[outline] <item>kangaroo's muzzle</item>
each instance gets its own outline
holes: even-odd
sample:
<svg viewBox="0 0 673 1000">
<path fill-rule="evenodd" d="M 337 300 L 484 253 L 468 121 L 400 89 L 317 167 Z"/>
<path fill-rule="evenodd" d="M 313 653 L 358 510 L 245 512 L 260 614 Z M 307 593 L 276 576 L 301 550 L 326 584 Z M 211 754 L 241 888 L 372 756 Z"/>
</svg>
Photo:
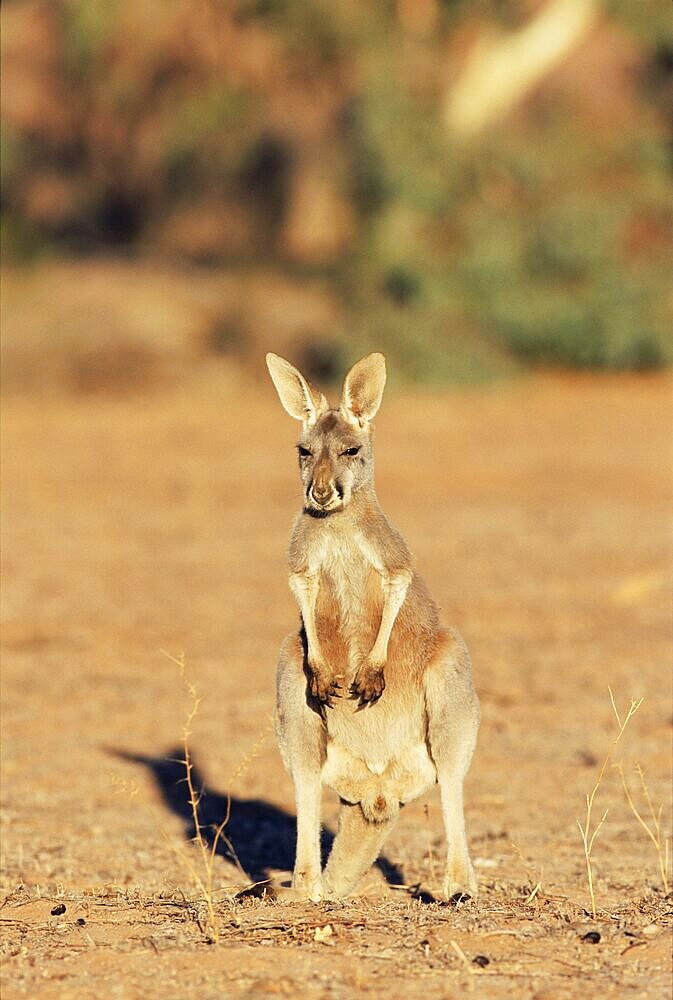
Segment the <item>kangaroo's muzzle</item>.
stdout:
<svg viewBox="0 0 673 1000">
<path fill-rule="evenodd" d="M 308 498 L 319 507 L 324 508 L 328 507 L 335 501 L 340 498 L 340 493 L 333 483 L 323 484 L 319 484 L 313 483 L 308 492 Z"/>
</svg>

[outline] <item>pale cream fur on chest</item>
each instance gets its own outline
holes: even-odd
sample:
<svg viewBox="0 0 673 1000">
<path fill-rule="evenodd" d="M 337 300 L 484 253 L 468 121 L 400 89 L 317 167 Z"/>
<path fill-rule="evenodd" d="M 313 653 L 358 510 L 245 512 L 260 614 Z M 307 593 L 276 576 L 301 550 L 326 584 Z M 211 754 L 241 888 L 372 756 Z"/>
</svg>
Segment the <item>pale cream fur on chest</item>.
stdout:
<svg viewBox="0 0 673 1000">
<path fill-rule="evenodd" d="M 338 621 L 325 614 L 324 625 L 338 629 L 338 638 L 346 643 L 348 663 L 339 664 L 339 669 L 351 675 L 356 670 L 355 684 L 361 675 L 366 675 L 372 687 L 366 700 L 379 698 L 384 687 L 382 670 L 386 663 L 389 639 L 399 610 L 405 598 L 413 574 L 408 567 L 391 573 L 386 566 L 380 549 L 361 529 L 326 525 L 313 532 L 303 545 L 304 563 L 301 571 L 291 573 L 289 583 L 299 603 L 308 646 L 308 663 L 315 676 L 332 677 L 330 684 L 336 683 L 331 667 L 325 660 L 318 634 L 321 623 L 320 595 L 329 589 L 328 595 L 339 608 L 340 613 Z M 374 640 L 371 634 L 372 625 L 376 630 Z"/>
<path fill-rule="evenodd" d="M 362 618 L 367 616 L 370 610 L 365 597 L 370 595 L 373 577 L 379 594 L 383 600 L 383 580 L 381 564 L 374 551 L 361 533 L 325 532 L 320 545 L 315 548 L 310 572 L 319 573 L 319 588 L 327 590 L 336 601 L 340 612 L 343 637 L 352 645 L 356 638 Z"/>
</svg>

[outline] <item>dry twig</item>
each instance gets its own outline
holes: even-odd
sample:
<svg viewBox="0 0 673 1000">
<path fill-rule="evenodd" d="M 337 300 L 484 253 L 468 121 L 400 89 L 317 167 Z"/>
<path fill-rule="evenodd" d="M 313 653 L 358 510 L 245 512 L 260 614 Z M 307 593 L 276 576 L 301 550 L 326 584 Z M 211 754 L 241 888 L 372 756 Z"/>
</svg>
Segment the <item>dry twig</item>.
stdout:
<svg viewBox="0 0 673 1000">
<path fill-rule="evenodd" d="M 649 791 L 641 765 L 637 762 L 634 767 L 639 777 L 642 790 L 649 810 L 652 823 L 652 827 L 650 827 L 637 808 L 628 787 L 622 764 L 615 765 L 620 777 L 627 801 L 634 815 L 652 842 L 657 853 L 660 874 L 665 894 L 669 892 L 669 882 L 668 878 L 669 864 L 669 838 L 662 837 L 661 820 L 663 805 L 655 812 L 654 806 Z"/>
<path fill-rule="evenodd" d="M 224 832 L 231 815 L 231 797 L 228 786 L 226 793 L 227 804 L 224 817 L 217 826 L 212 826 L 210 837 L 206 836 L 200 819 L 199 806 L 203 791 L 195 788 L 192 773 L 194 769 L 190 748 L 191 726 L 198 712 L 201 700 L 194 685 L 187 676 L 184 653 L 176 658 L 164 650 L 160 651 L 179 668 L 180 676 L 190 700 L 188 713 L 183 726 L 182 737 L 183 756 L 178 762 L 185 767 L 185 780 L 194 829 L 193 843 L 197 846 L 201 860 L 200 871 L 184 853 L 180 856 L 204 900 L 207 910 L 207 920 L 204 930 L 208 941 L 217 942 L 219 938 L 216 920 L 214 896 L 214 865 L 219 843 L 225 844 L 229 853 L 247 883 L 246 888 L 252 888 L 260 883 L 251 882 L 248 875 L 243 868 L 231 841 Z M 245 771 L 258 754 L 273 727 L 273 717 L 258 735 L 251 749 L 239 764 L 228 785 Z"/>
<path fill-rule="evenodd" d="M 620 741 L 631 718 L 643 703 L 643 698 L 632 700 L 623 722 L 616 707 L 611 687 L 608 687 L 611 703 L 619 728 L 617 734 L 609 748 L 591 793 L 586 794 L 586 813 L 584 825 L 578 817 L 577 822 L 581 835 L 584 851 L 589 891 L 591 902 L 591 909 L 593 920 L 597 917 L 593 878 L 592 861 L 592 852 L 597 837 L 607 817 L 608 808 L 604 812 L 592 831 L 594 802 L 613 752 Z"/>
<path fill-rule="evenodd" d="M 189 869 L 206 903 L 208 919 L 205 929 L 206 936 L 216 943 L 218 938 L 213 897 L 213 866 L 216 849 L 225 826 L 229 819 L 230 807 L 229 798 L 224 821 L 217 827 L 211 848 L 204 836 L 199 814 L 199 805 L 202 792 L 197 793 L 192 778 L 193 767 L 189 743 L 192 723 L 198 712 L 200 701 L 195 686 L 186 675 L 186 666 L 184 653 L 177 658 L 166 652 L 162 651 L 179 669 L 181 679 L 190 698 L 190 705 L 187 717 L 183 726 L 182 743 L 184 758 L 179 762 L 185 766 L 185 779 L 195 832 L 193 840 L 200 852 L 203 870 L 201 875 L 194 865 L 188 864 Z"/>
<path fill-rule="evenodd" d="M 474 987 L 474 982 L 475 970 L 461 947 L 453 938 L 449 943 L 451 947 L 462 963 L 468 974 L 468 991 L 473 993 Z"/>
</svg>

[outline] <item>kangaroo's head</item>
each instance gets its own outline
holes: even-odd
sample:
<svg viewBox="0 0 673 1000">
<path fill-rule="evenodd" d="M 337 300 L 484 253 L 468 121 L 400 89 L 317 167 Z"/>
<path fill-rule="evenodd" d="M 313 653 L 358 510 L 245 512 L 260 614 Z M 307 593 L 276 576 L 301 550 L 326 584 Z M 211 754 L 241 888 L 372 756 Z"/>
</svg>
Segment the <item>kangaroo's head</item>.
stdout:
<svg viewBox="0 0 673 1000">
<path fill-rule="evenodd" d="M 354 493 L 373 481 L 373 463 L 371 421 L 379 409 L 386 379 L 385 359 L 381 353 L 370 354 L 356 363 L 345 378 L 339 408 L 330 408 L 324 395 L 312 387 L 297 369 L 281 357 L 271 353 L 266 356 L 268 369 L 285 410 L 303 424 L 298 443 L 299 464 L 304 494 L 304 511 L 314 517 L 325 517 L 347 507 Z"/>
</svg>

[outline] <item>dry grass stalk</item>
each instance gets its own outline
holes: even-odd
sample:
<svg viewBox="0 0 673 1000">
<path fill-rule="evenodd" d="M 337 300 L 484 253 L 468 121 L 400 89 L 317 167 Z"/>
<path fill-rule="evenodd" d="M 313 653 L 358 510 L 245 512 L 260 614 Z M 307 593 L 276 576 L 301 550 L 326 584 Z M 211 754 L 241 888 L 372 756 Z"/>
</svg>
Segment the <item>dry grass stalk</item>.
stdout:
<svg viewBox="0 0 673 1000">
<path fill-rule="evenodd" d="M 224 817 L 218 825 L 211 827 L 210 835 L 204 834 L 205 828 L 200 820 L 199 807 L 203 791 L 195 788 L 193 780 L 193 764 L 190 748 L 191 726 L 198 712 L 201 700 L 194 685 L 187 676 L 184 653 L 176 658 L 164 650 L 160 651 L 179 668 L 180 676 L 190 701 L 188 713 L 183 725 L 182 736 L 183 757 L 178 762 L 185 767 L 185 780 L 195 833 L 192 839 L 198 850 L 201 860 L 201 871 L 181 852 L 180 857 L 202 896 L 206 906 L 207 918 L 204 930 L 207 940 L 216 943 L 219 939 L 216 920 L 214 896 L 214 864 L 219 844 L 224 843 L 246 883 L 245 888 L 253 888 L 261 883 L 252 882 L 243 868 L 233 845 L 224 832 L 231 815 L 231 797 L 228 789 L 226 793 L 227 805 Z M 242 760 L 231 777 L 228 786 L 247 769 L 258 753 L 273 728 L 273 715 L 268 724 L 258 735 L 251 749 Z"/>
<path fill-rule="evenodd" d="M 427 865 L 427 869 L 429 876 L 428 883 L 433 886 L 437 880 L 437 861 L 434 854 L 433 845 L 432 828 L 430 820 L 430 813 L 428 804 L 424 803 L 424 813 L 427 842 L 427 846 L 425 858 Z"/>
<path fill-rule="evenodd" d="M 543 865 L 533 867 L 526 859 L 517 844 L 510 840 L 510 845 L 516 853 L 529 875 L 531 888 L 523 903 L 527 904 L 531 904 L 542 888 L 544 871 Z"/>
<path fill-rule="evenodd" d="M 179 761 L 185 768 L 185 780 L 195 833 L 193 840 L 200 853 L 202 866 L 201 873 L 191 862 L 187 862 L 188 868 L 205 902 L 207 910 L 207 921 L 204 932 L 209 941 L 217 942 L 219 938 L 217 927 L 213 895 L 213 875 L 214 861 L 218 843 L 222 837 L 224 828 L 229 820 L 231 803 L 228 796 L 225 817 L 216 829 L 210 845 L 204 835 L 199 813 L 201 791 L 197 792 L 192 779 L 193 766 L 189 744 L 192 723 L 199 710 L 200 700 L 195 687 L 186 674 L 185 656 L 174 657 L 169 653 L 162 651 L 179 668 L 180 676 L 190 699 L 190 706 L 182 731 L 183 759 Z"/>
<path fill-rule="evenodd" d="M 450 942 L 450 946 L 462 963 L 465 968 L 468 975 L 468 992 L 474 992 L 474 982 L 475 970 L 463 950 L 457 942 L 453 938 Z"/>
<path fill-rule="evenodd" d="M 635 803 L 628 787 L 623 767 L 619 764 L 615 766 L 619 774 L 627 801 L 634 815 L 655 847 L 664 892 L 668 894 L 670 885 L 668 877 L 669 867 L 669 841 L 668 837 L 662 837 L 661 820 L 663 806 L 662 804 L 656 812 L 653 804 L 641 765 L 637 762 L 634 767 L 639 777 L 643 795 L 648 807 L 652 823 L 651 827 L 642 816 Z"/>
<path fill-rule="evenodd" d="M 631 718 L 642 704 L 644 699 L 632 700 L 623 722 L 616 707 L 611 687 L 608 688 L 612 706 L 619 728 L 617 733 L 609 748 L 592 791 L 586 795 L 586 813 L 584 825 L 578 817 L 577 822 L 581 835 L 584 851 L 589 891 L 591 902 L 591 909 L 593 920 L 597 917 L 592 864 L 592 852 L 597 837 L 607 817 L 608 808 L 592 830 L 594 802 L 614 750 L 620 741 Z"/>
<path fill-rule="evenodd" d="M 538 881 L 524 901 L 525 904 L 529 904 L 533 901 L 540 890 L 542 886 L 542 882 Z"/>
</svg>

